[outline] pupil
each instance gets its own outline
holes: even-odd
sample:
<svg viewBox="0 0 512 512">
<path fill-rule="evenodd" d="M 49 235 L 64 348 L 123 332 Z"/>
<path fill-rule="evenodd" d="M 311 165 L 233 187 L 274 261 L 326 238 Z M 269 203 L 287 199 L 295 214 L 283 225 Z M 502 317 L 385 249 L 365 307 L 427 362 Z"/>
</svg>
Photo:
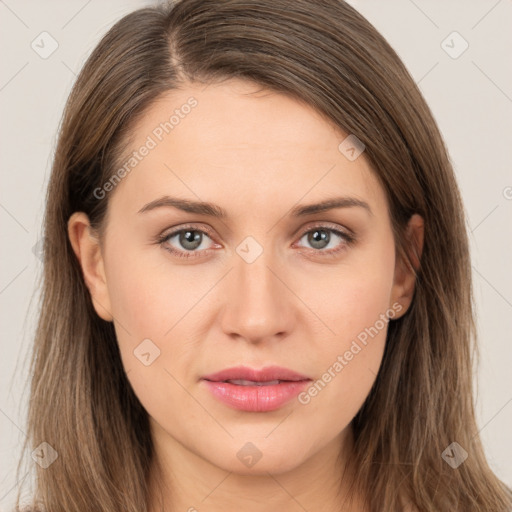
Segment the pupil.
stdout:
<svg viewBox="0 0 512 512">
<path fill-rule="evenodd" d="M 313 247 L 318 248 L 324 248 L 329 242 L 330 237 L 328 233 L 324 230 L 316 230 L 311 232 L 309 241 Z"/>
<path fill-rule="evenodd" d="M 191 250 L 195 249 L 200 245 L 201 241 L 201 235 L 198 231 L 194 231 L 190 230 L 191 231 L 186 231 L 182 233 L 181 237 L 180 242 L 185 249 Z"/>
</svg>

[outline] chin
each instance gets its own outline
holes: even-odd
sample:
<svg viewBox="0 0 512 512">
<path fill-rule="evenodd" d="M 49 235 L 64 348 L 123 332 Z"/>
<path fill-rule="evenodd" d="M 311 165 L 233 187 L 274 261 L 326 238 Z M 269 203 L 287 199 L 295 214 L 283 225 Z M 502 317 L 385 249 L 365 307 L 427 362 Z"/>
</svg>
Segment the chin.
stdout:
<svg viewBox="0 0 512 512">
<path fill-rule="evenodd" d="M 225 470 L 239 475 L 248 476 L 268 476 L 268 473 L 276 475 L 290 471 L 301 465 L 306 459 L 301 452 L 283 444 L 274 447 L 268 446 L 263 448 L 264 441 L 259 442 L 255 439 L 254 443 L 248 441 L 240 444 L 240 448 L 237 446 L 231 453 L 234 451 L 234 457 L 226 458 L 225 453 L 219 454 L 220 458 L 216 460 L 211 460 L 210 462 Z M 295 457 L 290 456 L 295 451 Z M 270 440 L 266 440 L 268 445 Z"/>
</svg>

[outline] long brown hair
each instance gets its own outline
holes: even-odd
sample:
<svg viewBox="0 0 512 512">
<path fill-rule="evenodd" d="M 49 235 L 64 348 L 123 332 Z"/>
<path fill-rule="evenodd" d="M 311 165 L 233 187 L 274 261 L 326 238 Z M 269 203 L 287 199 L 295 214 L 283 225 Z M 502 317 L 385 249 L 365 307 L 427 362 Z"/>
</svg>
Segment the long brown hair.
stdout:
<svg viewBox="0 0 512 512">
<path fill-rule="evenodd" d="M 480 442 L 473 409 L 472 362 L 476 349 L 470 262 L 464 209 L 444 143 L 431 113 L 415 83 L 392 48 L 368 21 L 342 0 L 186 0 L 138 10 L 122 18 L 106 34 L 86 62 L 68 99 L 61 125 L 48 191 L 44 224 L 44 264 L 40 316 L 35 339 L 28 424 L 28 444 L 32 449 L 46 441 L 59 455 L 47 470 L 37 466 L 36 500 L 51 512 L 118 511 L 141 512 L 148 508 L 148 474 L 154 457 L 147 414 L 131 389 L 121 363 L 113 326 L 96 315 L 78 263 L 67 237 L 67 221 L 73 212 L 85 211 L 94 227 L 103 227 L 108 199 L 99 200 L 93 192 L 112 176 L 137 120 L 163 93 L 191 82 L 211 83 L 233 77 L 246 79 L 309 104 L 347 134 L 353 134 L 366 145 L 365 154 L 387 195 L 397 254 L 413 265 L 403 229 L 414 212 L 425 220 L 424 245 L 413 302 L 406 315 L 390 323 L 382 366 L 370 394 L 353 421 L 356 457 L 356 482 L 371 511 L 400 511 L 406 501 L 422 512 L 504 511 L 512 506 L 512 493 L 490 470 Z M 455 441 L 470 455 L 456 469 L 446 462 L 443 452 Z"/>
</svg>

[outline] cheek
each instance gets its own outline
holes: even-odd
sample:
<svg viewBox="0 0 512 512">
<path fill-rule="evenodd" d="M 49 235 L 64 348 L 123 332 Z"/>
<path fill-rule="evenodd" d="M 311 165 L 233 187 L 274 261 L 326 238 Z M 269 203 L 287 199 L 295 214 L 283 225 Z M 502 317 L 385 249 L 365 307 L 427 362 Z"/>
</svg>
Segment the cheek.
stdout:
<svg viewBox="0 0 512 512">
<path fill-rule="evenodd" d="M 189 266 L 177 264 L 171 261 L 164 249 L 153 246 L 137 246 L 121 242 L 107 255 L 105 268 L 108 281 L 108 287 L 118 343 L 124 368 L 140 400 L 149 410 L 157 397 L 156 389 L 162 390 L 164 403 L 171 401 L 183 391 L 170 374 L 174 375 L 179 382 L 183 382 L 183 375 L 191 374 L 189 368 L 197 351 L 195 342 L 198 332 L 202 332 L 205 324 L 204 308 L 208 308 L 208 291 L 218 278 L 212 278 L 213 270 L 206 265 Z M 129 239 L 128 235 L 119 238 Z M 124 253 L 131 256 L 123 258 Z M 176 368 L 180 369 L 177 375 Z"/>
<path fill-rule="evenodd" d="M 130 378 L 138 381 L 137 389 L 144 393 L 145 381 L 144 375 L 155 378 L 154 368 L 159 365 L 164 348 L 162 341 L 166 332 L 170 330 L 176 320 L 173 304 L 177 304 L 183 294 L 171 275 L 165 275 L 163 265 L 156 265 L 147 256 L 152 252 L 130 246 L 128 242 L 124 244 L 120 242 L 115 244 L 116 250 L 111 250 L 107 255 L 105 269 L 112 312 L 119 347 L 124 367 Z M 151 365 L 145 366 L 149 361 Z"/>
<path fill-rule="evenodd" d="M 197 288 L 198 284 L 184 277 L 181 267 L 173 267 L 155 246 L 142 251 L 139 246 L 137 254 L 136 249 L 123 251 L 119 249 L 118 254 L 132 254 L 129 258 L 118 258 L 116 254 L 111 254 L 106 271 L 114 323 L 123 366 L 133 389 L 138 398 L 150 415 L 157 415 L 186 399 L 183 389 L 178 383 L 183 381 L 182 376 L 175 373 L 174 366 L 186 367 L 190 344 L 185 341 L 190 334 L 184 331 L 184 327 L 194 314 L 193 306 L 200 298 L 202 290 Z"/>
<path fill-rule="evenodd" d="M 158 339 L 162 339 L 198 301 L 205 292 L 205 284 L 210 280 L 205 272 L 186 272 L 183 267 L 172 263 L 167 257 L 164 250 L 154 246 L 148 246 L 143 248 L 135 247 L 125 252 L 132 255 L 128 258 L 121 258 L 114 254 L 109 258 L 106 272 L 108 279 L 108 287 L 113 315 L 127 330 L 134 335 Z"/>
<path fill-rule="evenodd" d="M 300 404 L 304 405 L 308 415 L 316 425 L 314 428 L 326 430 L 325 437 L 334 436 L 350 423 L 361 407 L 369 394 L 378 373 L 384 351 L 388 322 L 379 316 L 387 311 L 381 307 L 383 302 L 373 296 L 370 301 L 367 297 L 364 307 L 353 304 L 347 306 L 345 313 L 351 315 L 349 319 L 340 318 L 338 322 L 338 335 L 331 341 L 317 347 L 317 351 L 321 356 L 317 357 L 316 366 L 318 372 L 314 381 L 298 398 Z M 329 421 L 325 422 L 327 416 Z"/>
<path fill-rule="evenodd" d="M 379 369 L 384 351 L 389 318 L 393 318 L 398 311 L 390 303 L 394 269 L 394 248 L 392 244 L 380 244 L 378 252 L 375 248 L 358 254 L 356 263 L 342 268 L 336 278 L 327 282 L 322 291 L 327 300 L 317 304 L 319 314 L 334 332 L 316 347 L 317 360 L 315 365 L 319 370 L 316 381 L 298 400 L 310 410 L 310 414 L 320 420 L 324 411 L 328 410 L 332 421 L 333 434 L 340 425 L 347 425 L 359 410 L 370 391 Z"/>
<path fill-rule="evenodd" d="M 337 266 L 316 267 L 314 275 L 310 264 L 307 272 L 299 272 L 295 267 L 293 278 L 297 293 L 322 322 L 308 312 L 300 315 L 297 329 L 303 329 L 311 335 L 306 348 L 316 380 L 303 397 L 302 403 L 309 427 L 325 432 L 327 437 L 335 435 L 349 423 L 364 402 L 376 377 L 384 349 L 387 325 L 380 318 L 388 309 L 394 269 L 394 246 L 383 239 L 362 249 Z M 218 289 L 206 298 L 221 272 L 208 264 L 189 266 L 176 265 L 153 246 L 144 249 L 118 246 L 118 251 L 109 255 L 106 269 L 113 315 L 117 321 L 116 330 L 124 366 L 134 390 L 149 414 L 155 418 L 181 404 L 190 404 L 190 415 L 200 418 L 201 414 L 179 383 L 194 370 L 190 355 L 195 351 L 193 339 L 199 339 L 198 332 L 205 332 L 215 318 L 215 308 L 210 319 L 203 314 L 208 310 L 208 301 L 217 296 Z M 152 340 L 161 353 L 148 367 L 133 354 L 145 338 Z M 297 339 L 305 339 L 301 332 L 296 332 Z M 149 345 L 150 359 L 154 349 Z M 229 302 L 229 297 L 222 296 L 222 300 Z M 313 325 L 319 326 L 316 334 Z"/>
<path fill-rule="evenodd" d="M 313 288 L 310 276 L 303 279 L 302 295 L 311 301 L 312 309 L 316 311 L 330 329 L 330 338 L 337 342 L 337 348 L 342 348 L 348 341 L 353 339 L 370 327 L 379 319 L 381 314 L 385 314 L 390 306 L 390 299 L 393 285 L 394 267 L 394 247 L 392 242 L 383 235 L 382 240 L 376 240 L 368 244 L 363 249 L 352 252 L 338 267 L 322 270 L 325 274 L 317 276 L 317 286 Z M 311 290 L 317 290 L 313 294 Z"/>
</svg>

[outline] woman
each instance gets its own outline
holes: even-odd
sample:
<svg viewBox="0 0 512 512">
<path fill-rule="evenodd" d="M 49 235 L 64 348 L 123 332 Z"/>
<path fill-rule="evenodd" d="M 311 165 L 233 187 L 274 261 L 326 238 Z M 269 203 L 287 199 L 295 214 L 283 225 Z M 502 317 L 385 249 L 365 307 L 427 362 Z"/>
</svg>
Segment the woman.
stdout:
<svg viewBox="0 0 512 512">
<path fill-rule="evenodd" d="M 48 511 L 292 510 L 373 511 L 506 511 L 512 506 L 512 494 L 489 469 L 475 424 L 471 383 L 471 357 L 474 339 L 470 262 L 463 206 L 443 141 L 425 101 L 395 52 L 368 22 L 341 0 L 182 1 L 168 6 L 141 9 L 123 18 L 107 33 L 84 66 L 66 105 L 47 196 L 42 309 L 35 342 L 28 436 L 38 472 L 36 499 Z"/>
</svg>

